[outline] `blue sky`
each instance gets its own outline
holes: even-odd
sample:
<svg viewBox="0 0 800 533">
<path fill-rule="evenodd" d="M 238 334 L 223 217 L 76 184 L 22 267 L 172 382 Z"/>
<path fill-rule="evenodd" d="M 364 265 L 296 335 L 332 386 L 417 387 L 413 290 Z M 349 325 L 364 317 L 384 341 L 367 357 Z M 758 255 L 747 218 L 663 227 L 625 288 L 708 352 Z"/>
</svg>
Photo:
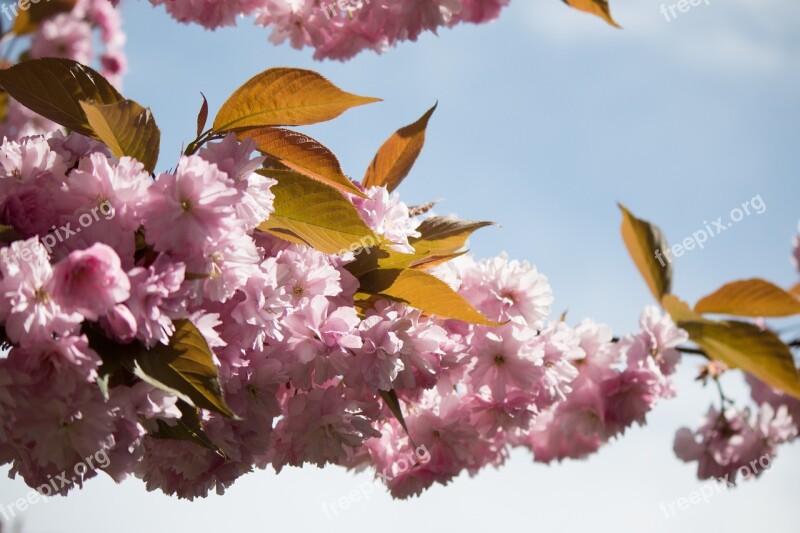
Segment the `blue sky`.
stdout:
<svg viewBox="0 0 800 533">
<path fill-rule="evenodd" d="M 382 56 L 366 53 L 347 63 L 312 62 L 310 52 L 269 45 L 266 32 L 243 20 L 239 28 L 215 32 L 179 25 L 141 0 L 124 2 L 130 69 L 123 93 L 152 109 L 162 131 L 161 169 L 174 165 L 182 144 L 192 140 L 202 90 L 215 111 L 232 91 L 254 74 L 276 65 L 316 69 L 347 91 L 383 98 L 384 102 L 354 109 L 331 123 L 302 129 L 337 152 L 347 173 L 359 179 L 376 150 L 391 131 L 416 119 L 436 101 L 440 104 L 430 124 L 426 149 L 399 192 L 409 205 L 442 198 L 437 213 L 498 222 L 472 239 L 472 252 L 481 257 L 507 251 L 511 257 L 529 260 L 549 277 L 555 292 L 555 314 L 567 308 L 572 323 L 588 316 L 611 325 L 618 335 L 635 330 L 640 310 L 652 300 L 627 255 L 619 234 L 618 202 L 662 227 L 671 243 L 679 242 L 711 221 L 759 195 L 767 209 L 747 217 L 675 262 L 675 292 L 691 302 L 729 280 L 759 276 L 787 286 L 799 280 L 789 261 L 791 238 L 797 231 L 800 163 L 800 5 L 794 0 L 710 0 L 667 23 L 656 0 L 611 1 L 616 20 L 626 29 L 617 31 L 594 18 L 568 9 L 559 1 L 515 0 L 496 23 L 452 29 L 403 45 Z M 226 495 L 191 504 L 146 491 L 136 479 L 116 486 L 109 479 L 95 480 L 67 499 L 37 505 L 24 514 L 28 532 L 41 533 L 68 531 L 141 531 L 235 529 L 243 531 L 322 527 L 334 532 L 378 526 L 383 531 L 435 530 L 436 526 L 465 531 L 520 526 L 558 533 L 589 525 L 600 531 L 698 531 L 718 528 L 736 532 L 757 528 L 776 533 L 796 531 L 796 482 L 800 467 L 800 447 L 783 447 L 773 468 L 762 478 L 667 519 L 658 507 L 703 486 L 694 478 L 694 466 L 681 464 L 671 452 L 672 436 L 680 425 L 694 425 L 715 396 L 692 381 L 698 362 L 686 359 L 676 381 L 681 396 L 658 406 L 645 428 L 637 428 L 587 461 L 547 467 L 533 464 L 526 452 L 515 452 L 505 467 L 430 490 L 419 499 L 399 503 L 380 493 L 330 521 L 320 509 L 370 478 L 329 468 L 257 473 L 244 477 Z M 0 481 L 0 502 L 9 502 L 28 493 L 22 481 Z M 744 399 L 739 376 L 731 374 L 724 383 Z"/>
</svg>

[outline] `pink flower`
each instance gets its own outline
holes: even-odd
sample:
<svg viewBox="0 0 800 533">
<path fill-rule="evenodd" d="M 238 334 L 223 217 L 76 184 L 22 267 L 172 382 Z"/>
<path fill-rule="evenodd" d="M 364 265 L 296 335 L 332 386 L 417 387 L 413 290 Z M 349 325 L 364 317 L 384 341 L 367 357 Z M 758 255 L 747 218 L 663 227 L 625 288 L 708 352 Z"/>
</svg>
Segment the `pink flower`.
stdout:
<svg viewBox="0 0 800 533">
<path fill-rule="evenodd" d="M 534 343 L 530 331 L 509 325 L 496 328 L 487 328 L 478 332 L 472 341 L 472 349 L 475 356 L 475 366 L 470 372 L 472 386 L 476 391 L 485 385 L 491 390 L 493 399 L 502 400 L 511 387 L 527 391 L 535 385 L 538 374 L 538 368 L 542 363 L 544 352 L 542 347 Z"/>
<path fill-rule="evenodd" d="M 0 123 L 0 137 L 10 140 L 22 140 L 27 137 L 36 136 L 52 132 L 61 131 L 59 125 L 39 115 L 25 107 L 15 100 L 9 97 L 5 120 Z"/>
<path fill-rule="evenodd" d="M 69 174 L 66 184 L 67 192 L 79 202 L 78 206 L 87 208 L 96 207 L 105 215 L 111 211 L 119 224 L 128 231 L 135 232 L 142 223 L 147 189 L 152 180 L 140 162 L 128 157 L 122 157 L 118 163 L 114 164 L 103 153 L 91 153 L 79 163 L 78 168 Z"/>
<path fill-rule="evenodd" d="M 176 302 L 170 300 L 179 290 L 184 279 L 185 267 L 182 263 L 172 263 L 167 256 L 162 254 L 155 261 L 151 266 L 146 268 L 140 267 L 135 268 L 128 273 L 131 286 L 129 299 L 125 302 L 137 324 L 136 336 L 150 348 L 158 342 L 167 344 L 170 337 L 175 330 L 170 316 L 177 313 Z"/>
<path fill-rule="evenodd" d="M 32 183 L 32 184 L 15 187 L 13 191 L 8 194 L 2 207 L 2 219 L 22 235 L 26 237 L 46 234 L 57 221 L 56 212 L 54 208 L 51 195 L 49 191 Z"/>
<path fill-rule="evenodd" d="M 48 183 L 52 180 L 60 181 L 64 179 L 66 168 L 62 155 L 51 147 L 46 137 L 37 136 L 25 138 L 18 142 L 5 140 L 0 146 L 0 181 L 4 192 L 19 184 L 41 182 Z"/>
<path fill-rule="evenodd" d="M 604 420 L 618 431 L 622 431 L 636 421 L 640 426 L 645 424 L 647 414 L 659 398 L 660 374 L 646 368 L 631 368 L 624 371 L 613 378 L 602 382 L 601 391 L 605 397 L 606 405 Z"/>
<path fill-rule="evenodd" d="M 549 314 L 553 298 L 552 291 L 546 277 L 538 272 L 536 268 L 527 263 L 509 259 L 505 253 L 493 259 L 477 263 L 474 267 L 476 271 L 468 275 L 461 285 L 459 290 L 469 301 L 490 318 L 500 321 L 510 320 L 520 325 L 542 330 L 543 323 Z"/>
<path fill-rule="evenodd" d="M 2 222 L 12 226 L 25 237 L 45 234 L 56 221 L 56 214 L 53 191 L 58 188 L 63 181 L 66 168 L 62 156 L 50 148 L 47 139 L 40 137 L 30 137 L 19 142 L 5 141 L 0 146 L 0 216 Z"/>
<path fill-rule="evenodd" d="M 180 257 L 187 257 L 202 252 L 206 245 L 222 237 L 234 227 L 232 218 L 235 204 L 240 200 L 241 194 L 229 185 L 227 176 L 214 165 L 197 156 L 182 156 L 175 172 L 160 174 L 154 184 L 150 186 L 148 200 L 143 216 L 147 239 L 154 244 L 156 251 L 170 252 Z"/>
<path fill-rule="evenodd" d="M 102 323 L 109 336 L 125 343 L 130 341 L 135 337 L 137 330 L 137 324 L 136 319 L 126 305 L 122 304 L 118 304 L 105 315 Z"/>
<path fill-rule="evenodd" d="M 270 338 L 279 340 L 283 338 L 281 333 L 279 320 L 283 318 L 285 311 L 289 305 L 289 297 L 284 288 L 278 286 L 277 277 L 277 267 L 275 258 L 268 258 L 260 266 L 259 273 L 250 277 L 241 291 L 243 298 L 231 312 L 231 316 L 241 327 L 241 342 L 245 347 L 263 349 L 265 342 Z"/>
<path fill-rule="evenodd" d="M 384 351 L 391 353 L 397 340 L 396 360 L 391 364 L 396 370 L 396 376 L 392 378 L 391 388 L 405 389 L 429 388 L 436 385 L 443 371 L 444 345 L 448 342 L 447 332 L 434 321 L 423 316 L 419 310 L 399 304 L 381 300 L 376 303 L 360 327 L 364 341 L 363 353 L 367 355 L 367 361 Z M 375 324 L 374 315 L 379 315 L 383 321 L 377 323 L 376 331 L 392 332 L 383 340 L 374 337 L 372 331 L 367 331 L 369 323 Z"/>
<path fill-rule="evenodd" d="M 656 307 L 648 306 L 643 313 L 640 322 L 642 333 L 633 337 L 627 336 L 621 343 L 621 348 L 627 355 L 628 365 L 644 364 L 647 358 L 652 358 L 665 376 L 674 373 L 676 365 L 680 360 L 680 353 L 675 347 L 688 341 L 688 334 L 683 330 L 677 327 L 668 314 L 662 315 Z"/>
<path fill-rule="evenodd" d="M 56 296 L 56 290 L 53 273 L 48 254 L 36 238 L 23 241 L 16 241 L 6 248 L 0 249 L 0 272 L 2 276 L 0 283 L 0 315 L 5 321 L 6 334 L 14 342 L 26 346 L 51 340 L 54 336 L 67 336 L 82 322 L 82 316 L 78 313 L 66 310 Z"/>
<path fill-rule="evenodd" d="M 397 194 L 390 195 L 385 187 L 372 187 L 366 191 L 368 198 L 364 199 L 356 197 L 352 198 L 354 204 L 367 225 L 378 235 L 384 237 L 388 243 L 390 248 L 403 253 L 414 253 L 414 247 L 409 244 L 408 237 L 419 237 L 420 233 L 416 229 L 419 223 L 410 217 L 407 205 L 400 201 Z"/>
<path fill-rule="evenodd" d="M 153 5 L 165 5 L 168 12 L 177 20 L 181 22 L 196 22 L 211 30 L 223 26 L 234 26 L 238 15 L 250 15 L 262 2 L 258 0 L 227 0 L 223 1 L 207 0 L 150 0 Z"/>
<path fill-rule="evenodd" d="M 52 133 L 47 136 L 46 141 L 51 150 L 61 158 L 63 159 L 63 167 L 73 169 L 79 165 L 81 159 L 89 157 L 94 153 L 99 153 L 109 158 L 113 157 L 110 150 L 104 143 L 76 133 L 65 134 L 60 130 Z"/>
<path fill-rule="evenodd" d="M 800 399 L 788 394 L 772 388 L 749 373 L 745 375 L 745 380 L 750 387 L 751 391 L 751 397 L 756 404 L 760 405 L 765 403 L 771 405 L 776 411 L 782 406 L 786 406 L 788 413 L 796 423 L 800 423 Z"/>
<path fill-rule="evenodd" d="M 277 275 L 278 283 L 284 287 L 291 298 L 293 304 L 298 307 L 304 305 L 316 296 L 334 297 L 342 292 L 341 282 L 342 273 L 333 266 L 329 257 L 308 247 L 292 246 L 280 252 L 277 257 L 278 270 Z"/>
<path fill-rule="evenodd" d="M 127 70 L 128 64 L 125 54 L 121 51 L 112 51 L 114 50 L 103 53 L 100 57 L 100 63 L 102 67 L 102 75 L 111 82 L 114 86 L 119 87 L 123 76 Z"/>
<path fill-rule="evenodd" d="M 277 435 L 274 442 L 275 454 L 273 465 L 279 471 L 284 464 L 299 466 L 306 462 L 320 467 L 328 463 L 341 463 L 354 454 L 366 439 L 381 435 L 371 427 L 371 421 L 375 414 L 376 404 L 350 398 L 346 390 L 336 386 L 330 386 L 326 388 L 315 388 L 308 392 L 294 395 L 288 400 L 285 417 L 275 428 Z"/>
<path fill-rule="evenodd" d="M 61 13 L 41 23 L 33 37 L 30 51 L 33 58 L 52 57 L 60 57 L 74 60 L 84 64 L 92 62 L 92 43 L 91 26 L 86 22 L 76 18 L 68 13 Z"/>
<path fill-rule="evenodd" d="M 59 379 L 58 375 L 69 372 L 73 372 L 80 375 L 88 381 L 95 379 L 97 375 L 96 371 L 101 362 L 99 355 L 91 349 L 85 336 L 72 336 L 59 339 L 48 340 L 25 348 L 14 348 L 15 368 L 24 372 L 35 381 L 43 384 L 47 388 L 55 381 Z"/>
<path fill-rule="evenodd" d="M 193 500 L 198 497 L 206 497 L 213 488 L 220 494 L 240 476 L 250 470 L 249 465 L 238 464 L 227 460 L 214 451 L 200 447 L 194 443 L 187 441 L 156 439 L 147 435 L 143 440 L 144 452 L 143 460 L 136 464 L 137 473 L 145 483 L 148 491 L 159 489 L 166 494 Z"/>
<path fill-rule="evenodd" d="M 767 404 L 763 404 L 755 420 L 751 420 L 749 409 L 739 413 L 731 408 L 722 413 L 711 407 L 700 428 L 695 431 L 682 427 L 675 435 L 674 450 L 678 458 L 686 462 L 698 461 L 697 475 L 699 479 L 721 478 L 729 483 L 735 483 L 738 474 L 749 479 L 752 475 L 759 476 L 770 464 L 776 453 L 775 445 L 793 440 L 797 435 L 798 430 L 784 406 L 776 411 Z"/>
<path fill-rule="evenodd" d="M 494 19 L 499 16 L 501 10 L 509 4 L 509 0 L 461 0 L 461 8 L 454 18 L 459 21 L 471 22 L 476 24 L 486 22 Z"/>
<path fill-rule="evenodd" d="M 287 356 L 278 356 L 287 363 L 287 368 L 298 386 L 306 387 L 310 382 L 309 375 L 312 368 L 317 383 L 322 383 L 344 373 L 346 367 L 345 359 L 352 357 L 350 350 L 361 348 L 362 340 L 357 330 L 359 320 L 355 309 L 350 307 L 334 308 L 324 296 L 316 296 L 305 307 L 286 316 L 283 321 L 286 335 L 284 342 L 287 349 Z"/>
<path fill-rule="evenodd" d="M 103 244 L 96 244 L 86 250 L 73 252 L 56 266 L 54 271 L 55 285 L 55 296 L 66 309 L 80 313 L 89 320 L 95 321 L 101 316 L 112 310 L 114 306 L 128 299 L 131 286 L 126 274 L 122 271 L 119 258 L 113 249 Z"/>
<path fill-rule="evenodd" d="M 217 240 L 207 245 L 202 256 L 195 256 L 187 261 L 187 271 L 196 276 L 203 276 L 197 283 L 200 288 L 200 294 L 206 298 L 215 301 L 226 301 L 239 289 L 244 286 L 249 278 L 258 274 L 258 265 L 261 260 L 261 256 L 252 238 L 241 229 L 236 228 Z"/>
<path fill-rule="evenodd" d="M 359 332 L 363 340 L 356 357 L 350 365 L 351 372 L 355 373 L 353 384 L 357 385 L 363 383 L 371 391 L 381 390 L 386 391 L 392 390 L 394 381 L 405 367 L 400 355 L 404 345 L 400 337 L 405 324 L 377 315 L 372 315 L 363 320 L 359 326 Z"/>
<path fill-rule="evenodd" d="M 236 204 L 236 214 L 245 224 L 245 229 L 249 230 L 256 227 L 269 218 L 270 214 L 274 211 L 273 206 L 274 196 L 269 189 L 276 183 L 276 180 L 255 173 L 261 166 L 265 160 L 264 156 L 249 158 L 256 148 L 255 142 L 249 139 L 242 142 L 237 142 L 235 134 L 229 133 L 222 141 L 205 145 L 197 154 L 216 166 L 227 175 L 236 188 L 242 195 L 241 201 Z"/>
</svg>

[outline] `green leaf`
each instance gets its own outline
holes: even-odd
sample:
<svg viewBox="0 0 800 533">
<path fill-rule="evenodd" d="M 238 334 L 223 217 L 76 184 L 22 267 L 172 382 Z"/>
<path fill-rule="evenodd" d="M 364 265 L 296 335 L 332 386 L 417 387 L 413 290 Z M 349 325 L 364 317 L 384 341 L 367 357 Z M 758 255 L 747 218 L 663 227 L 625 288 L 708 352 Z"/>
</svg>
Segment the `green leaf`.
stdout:
<svg viewBox="0 0 800 533">
<path fill-rule="evenodd" d="M 97 104 L 111 104 L 125 100 L 122 96 L 104 77 L 94 70 L 72 60 L 57 58 L 44 58 L 25 61 L 6 69 L 0 71 L 0 86 L 25 107 L 73 131 L 92 137 L 94 132 L 79 102 L 91 101 Z"/>
<path fill-rule="evenodd" d="M 663 251 L 669 249 L 664 235 L 658 227 L 646 221 L 637 218 L 628 211 L 623 205 L 619 204 L 623 217 L 621 231 L 626 246 L 633 260 L 655 298 L 660 302 L 664 295 L 671 291 L 672 268 L 670 261 L 663 257 Z M 661 260 L 657 259 L 657 255 L 660 251 L 662 256 Z"/>
<path fill-rule="evenodd" d="M 355 251 L 355 260 L 347 264 L 345 268 L 355 277 L 359 277 L 369 272 L 380 269 L 385 270 L 411 268 L 415 263 L 424 261 L 430 254 L 427 250 L 408 254 L 397 252 L 384 245 L 379 246 L 371 246 Z"/>
<path fill-rule="evenodd" d="M 611 16 L 609 5 L 607 0 L 562 0 L 568 5 L 578 10 L 593 14 L 601 18 L 611 25 L 617 28 L 621 28 Z"/>
<path fill-rule="evenodd" d="M 713 321 L 706 319 L 691 309 L 690 305 L 673 294 L 667 294 L 662 298 L 661 305 L 669 314 L 674 322 L 686 321 L 697 322 L 704 322 L 713 323 Z"/>
<path fill-rule="evenodd" d="M 740 368 L 773 387 L 800 398 L 800 378 L 790 348 L 772 331 L 761 329 L 753 324 L 735 321 L 714 322 L 708 321 L 701 322 L 684 321 L 677 324 L 687 331 L 691 340 L 703 349 L 711 358 L 719 360 L 733 368 Z"/>
<path fill-rule="evenodd" d="M 465 299 L 442 280 L 419 270 L 403 269 L 391 269 L 368 272 L 359 278 L 360 286 L 357 299 L 387 298 L 416 308 L 425 313 L 482 325 L 497 326 L 502 324 L 486 318 Z"/>
<path fill-rule="evenodd" d="M 138 342 L 122 344 L 108 338 L 98 325 L 85 322 L 82 328 L 82 332 L 87 338 L 90 348 L 96 352 L 101 359 L 102 363 L 98 370 L 98 376 L 96 382 L 104 398 L 108 401 L 110 389 L 120 385 L 133 386 L 137 381 L 133 373 L 134 359 L 137 352 L 145 348 Z"/>
<path fill-rule="evenodd" d="M 0 122 L 6 121 L 8 116 L 9 102 L 9 96 L 7 92 L 3 90 L 0 90 Z"/>
<path fill-rule="evenodd" d="M 197 118 L 197 137 L 200 137 L 204 130 L 208 119 L 209 111 L 209 107 L 208 102 L 204 94 L 201 91 L 201 95 L 203 99 L 203 102 Z"/>
<path fill-rule="evenodd" d="M 373 246 L 357 252 L 355 260 L 345 267 L 355 276 L 358 277 L 373 270 L 384 269 L 427 269 L 462 255 L 468 237 L 476 230 L 494 224 L 490 222 L 476 222 L 461 220 L 451 217 L 432 217 L 423 221 L 418 228 L 421 237 L 408 239 L 414 248 L 414 253 L 403 253 L 397 252 L 386 246 Z"/>
<path fill-rule="evenodd" d="M 309 70 L 289 68 L 273 68 L 255 76 L 234 92 L 221 108 L 215 119 L 213 127 L 215 132 L 224 132 L 236 129 L 270 126 L 292 126 L 313 124 L 336 118 L 349 108 L 379 101 L 381 99 L 359 96 L 343 91 L 319 74 Z"/>
<path fill-rule="evenodd" d="M 174 320 L 176 330 L 170 340 L 169 346 L 158 344 L 150 350 L 144 350 L 136 354 L 134 371 L 137 377 L 161 389 L 176 395 L 181 399 L 196 407 L 210 410 L 232 418 L 237 418 L 225 402 L 221 389 L 213 354 L 199 330 L 189 320 Z"/>
<path fill-rule="evenodd" d="M 699 313 L 708 313 L 755 317 L 785 317 L 800 314 L 800 299 L 779 287 L 762 279 L 756 278 L 732 282 L 725 285 L 713 293 L 701 299 L 695 306 L 695 310 Z"/>
<path fill-rule="evenodd" d="M 76 0 L 36 0 L 36 3 L 29 3 L 28 9 L 19 9 L 12 28 L 13 33 L 17 35 L 23 35 L 34 32 L 38 27 L 40 23 L 58 14 L 72 11 L 76 3 Z"/>
<path fill-rule="evenodd" d="M 250 139 L 255 142 L 259 151 L 273 158 L 283 165 L 289 168 L 333 187 L 343 192 L 362 197 L 367 197 L 356 185 L 351 182 L 343 172 L 336 156 L 327 148 L 317 141 L 301 133 L 287 129 L 271 127 L 248 130 L 241 132 L 236 136 L 240 139 Z"/>
<path fill-rule="evenodd" d="M 18 240 L 22 240 L 22 236 L 11 226 L 7 225 L 0 225 L 0 243 L 6 244 L 10 244 Z"/>
<path fill-rule="evenodd" d="M 379 390 L 380 395 L 384 401 L 384 402 L 406 433 L 406 434 L 410 436 L 404 417 L 400 401 L 395 390 L 394 389 L 387 391 Z"/>
<path fill-rule="evenodd" d="M 132 100 L 125 100 L 109 104 L 97 104 L 90 102 L 79 102 L 94 133 L 94 137 L 106 144 L 117 158 L 128 156 L 140 161 L 149 173 L 153 172 L 158 160 L 160 144 L 160 131 L 150 111 Z"/>
<path fill-rule="evenodd" d="M 467 239 L 477 230 L 494 224 L 493 222 L 460 220 L 454 217 L 431 217 L 421 222 L 417 229 L 421 236 L 409 239 L 409 243 L 416 248 L 427 250 L 433 255 L 441 256 L 460 252 L 466 245 Z"/>
<path fill-rule="evenodd" d="M 225 454 L 221 449 L 213 443 L 204 430 L 197 408 L 179 399 L 177 405 L 183 416 L 170 426 L 164 419 L 157 419 L 157 430 L 149 435 L 155 438 L 169 440 L 179 440 L 188 441 L 210 450 L 225 458 Z"/>
<path fill-rule="evenodd" d="M 264 170 L 259 172 L 266 176 L 276 179 L 278 183 L 270 189 L 275 194 L 274 213 L 258 228 L 290 242 L 309 246 L 328 254 L 340 254 L 379 243 L 380 240 L 361 218 L 353 203 L 336 190 L 310 177 L 291 171 Z"/>
<path fill-rule="evenodd" d="M 427 125 L 438 104 L 436 104 L 417 121 L 396 131 L 380 148 L 367 170 L 361 184 L 366 188 L 383 185 L 390 191 L 394 190 L 410 172 L 424 145 Z"/>
</svg>

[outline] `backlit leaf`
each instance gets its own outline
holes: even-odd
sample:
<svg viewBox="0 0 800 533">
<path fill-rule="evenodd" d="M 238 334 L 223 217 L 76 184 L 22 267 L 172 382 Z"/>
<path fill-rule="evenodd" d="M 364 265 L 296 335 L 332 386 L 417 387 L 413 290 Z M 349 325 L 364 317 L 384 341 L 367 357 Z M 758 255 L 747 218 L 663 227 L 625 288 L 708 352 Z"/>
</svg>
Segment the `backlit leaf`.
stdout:
<svg viewBox="0 0 800 533">
<path fill-rule="evenodd" d="M 204 94 L 201 93 L 203 100 L 201 107 L 198 113 L 197 122 L 197 137 L 200 137 L 204 130 L 208 119 L 209 111 L 209 107 L 208 102 Z"/>
<path fill-rule="evenodd" d="M 422 269 L 431 268 L 437 265 L 462 255 L 468 237 L 476 230 L 494 224 L 490 222 L 478 222 L 459 220 L 453 217 L 432 217 L 423 221 L 417 229 L 421 233 L 420 237 L 409 239 L 409 243 L 414 247 L 414 253 L 403 253 L 397 252 L 385 246 L 368 248 L 361 251 L 356 255 L 355 261 L 347 265 L 347 269 L 355 276 L 358 277 L 370 271 L 380 269 L 400 269 L 411 268 Z"/>
<path fill-rule="evenodd" d="M 453 254 L 463 249 L 469 236 L 477 230 L 494 224 L 493 222 L 460 220 L 454 217 L 432 217 L 422 221 L 416 230 L 420 232 L 420 237 L 409 238 L 409 243 L 416 248 L 425 249 L 436 255 Z"/>
<path fill-rule="evenodd" d="M 670 261 L 664 255 L 664 250 L 669 249 L 664 235 L 658 227 L 634 216 L 623 206 L 619 204 L 623 217 L 621 230 L 623 238 L 629 253 L 652 293 L 659 302 L 671 290 L 672 268 Z M 660 253 L 661 259 L 656 258 Z"/>
<path fill-rule="evenodd" d="M 779 287 L 762 279 L 755 278 L 728 283 L 713 293 L 701 299 L 695 306 L 695 310 L 700 313 L 710 313 L 754 317 L 785 317 L 800 313 L 800 299 Z"/>
<path fill-rule="evenodd" d="M 593 14 L 601 18 L 611 25 L 617 28 L 622 28 L 613 19 L 611 15 L 609 5 L 607 0 L 562 0 L 568 5 L 576 9 Z"/>
<path fill-rule="evenodd" d="M 364 193 L 348 179 L 342 170 L 339 162 L 335 155 L 327 148 L 317 141 L 301 133 L 283 128 L 270 127 L 247 130 L 238 135 L 239 140 L 250 139 L 255 142 L 259 151 L 272 157 L 285 166 L 295 171 L 306 175 L 342 191 L 365 198 Z"/>
<path fill-rule="evenodd" d="M 775 388 L 800 398 L 800 378 L 791 351 L 773 331 L 762 329 L 752 324 L 737 321 L 713 322 L 708 321 L 702 322 L 687 321 L 677 324 L 689 333 L 690 338 L 712 358 L 723 362 L 729 367 L 742 369 Z"/>
<path fill-rule="evenodd" d="M 791 288 L 789 292 L 794 295 L 800 297 L 800 283 Z"/>
<path fill-rule="evenodd" d="M 158 344 L 151 349 L 141 351 L 136 354 L 134 372 L 136 376 L 156 387 L 176 395 L 183 400 L 196 407 L 210 410 L 232 418 L 237 418 L 227 405 L 223 397 L 213 354 L 201 333 L 189 320 L 174 320 L 176 331 L 171 337 L 169 346 Z"/>
<path fill-rule="evenodd" d="M 393 269 L 389 270 L 378 270 L 367 273 L 359 278 L 360 287 L 356 297 L 381 297 L 391 299 L 419 309 L 426 314 L 455 319 L 477 324 L 495 326 L 500 324 L 486 318 L 465 299 L 451 288 L 448 284 L 429 274 L 418 270 Z"/>
<path fill-rule="evenodd" d="M 153 173 L 158 160 L 160 145 L 160 131 L 150 111 L 132 100 L 124 100 L 110 104 L 97 104 L 90 102 L 81 102 L 81 106 L 94 133 L 94 137 L 106 144 L 116 157 L 129 156 L 142 163 L 148 172 Z"/>
<path fill-rule="evenodd" d="M 235 91 L 223 105 L 215 119 L 213 128 L 217 133 L 237 129 L 270 126 L 292 126 L 312 124 L 333 119 L 340 115 L 349 108 L 374 102 L 381 99 L 360 96 L 343 91 L 319 74 L 309 70 L 290 68 L 273 68 L 255 76 Z"/>
<path fill-rule="evenodd" d="M 714 322 L 706 319 L 691 309 L 690 305 L 673 294 L 667 294 L 662 298 L 661 305 L 669 314 L 674 322 L 686 321 L 703 322 L 713 323 Z"/>
<path fill-rule="evenodd" d="M 258 229 L 294 243 L 310 246 L 325 253 L 338 255 L 365 247 L 377 245 L 380 240 L 361 218 L 357 210 L 350 200 L 337 190 L 310 177 L 291 171 L 264 170 L 259 172 L 275 179 L 279 182 L 270 189 L 275 196 L 274 205 L 275 212 Z"/>
<path fill-rule="evenodd" d="M 386 405 L 400 424 L 408 436 L 408 429 L 402 411 L 402 406 L 395 390 L 393 389 L 389 391 L 380 390 L 379 392 Z"/>
<path fill-rule="evenodd" d="M 164 419 L 157 419 L 157 430 L 148 434 L 154 438 L 170 440 L 180 440 L 192 442 L 197 445 L 212 451 L 223 457 L 226 455 L 213 443 L 205 432 L 197 409 L 184 401 L 178 400 L 177 405 L 182 414 L 181 418 L 169 424 Z"/>
<path fill-rule="evenodd" d="M 394 190 L 408 174 L 419 155 L 424 145 L 427 125 L 438 104 L 430 109 L 417 121 L 396 131 L 380 148 L 368 168 L 361 184 L 366 188 L 383 185 L 390 191 Z"/>
<path fill-rule="evenodd" d="M 92 137 L 94 133 L 79 102 L 90 101 L 99 104 L 111 104 L 125 100 L 122 96 L 102 75 L 90 68 L 71 60 L 58 58 L 44 58 L 24 61 L 7 69 L 0 70 L 0 86 L 25 107 L 73 131 Z"/>
</svg>

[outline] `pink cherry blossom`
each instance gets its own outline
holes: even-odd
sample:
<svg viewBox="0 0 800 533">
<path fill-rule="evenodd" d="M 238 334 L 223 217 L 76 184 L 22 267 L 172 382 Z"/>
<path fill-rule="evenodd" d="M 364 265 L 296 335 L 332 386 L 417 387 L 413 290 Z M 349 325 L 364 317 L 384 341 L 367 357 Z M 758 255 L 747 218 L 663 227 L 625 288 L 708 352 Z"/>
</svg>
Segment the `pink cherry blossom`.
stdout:
<svg viewBox="0 0 800 533">
<path fill-rule="evenodd" d="M 119 257 L 113 249 L 106 245 L 98 243 L 85 250 L 72 252 L 68 257 L 57 264 L 54 271 L 55 285 L 54 297 L 63 303 L 66 308 L 81 314 L 88 320 L 96 321 L 99 317 L 109 312 L 118 304 L 129 298 L 131 285 L 126 274 L 122 271 Z"/>
<path fill-rule="evenodd" d="M 203 248 L 235 227 L 232 218 L 235 204 L 240 200 L 241 194 L 228 184 L 228 177 L 214 165 L 197 156 L 182 156 L 175 173 L 162 173 L 150 187 L 144 217 L 144 225 L 148 241 L 152 242 L 157 251 L 177 251 L 181 257 L 190 257 L 194 254 L 203 252 Z"/>
<path fill-rule="evenodd" d="M 50 19 L 44 21 L 39 27 L 34 35 L 31 45 L 31 57 L 59 57 L 71 59 L 85 64 L 91 62 L 92 58 L 91 25 L 85 21 L 79 20 L 67 13 L 61 13 Z"/>
</svg>

